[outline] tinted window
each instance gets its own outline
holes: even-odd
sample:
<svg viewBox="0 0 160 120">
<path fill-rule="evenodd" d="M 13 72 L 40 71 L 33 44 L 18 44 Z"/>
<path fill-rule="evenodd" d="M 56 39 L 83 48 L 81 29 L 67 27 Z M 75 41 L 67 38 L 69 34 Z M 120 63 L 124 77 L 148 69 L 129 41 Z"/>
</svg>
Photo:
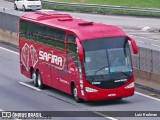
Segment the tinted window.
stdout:
<svg viewBox="0 0 160 120">
<path fill-rule="evenodd" d="M 77 54 L 77 48 L 76 41 L 76 37 L 73 35 L 69 34 L 68 37 L 68 49 L 69 51 L 74 53 Z"/>
<path fill-rule="evenodd" d="M 65 31 L 54 28 L 49 27 L 42 25 L 40 25 L 38 24 L 25 21 L 21 21 L 20 26 L 20 37 L 22 37 L 28 40 L 34 41 L 42 44 L 46 44 L 47 45 L 56 47 L 60 49 L 64 49 L 65 47 Z"/>
</svg>

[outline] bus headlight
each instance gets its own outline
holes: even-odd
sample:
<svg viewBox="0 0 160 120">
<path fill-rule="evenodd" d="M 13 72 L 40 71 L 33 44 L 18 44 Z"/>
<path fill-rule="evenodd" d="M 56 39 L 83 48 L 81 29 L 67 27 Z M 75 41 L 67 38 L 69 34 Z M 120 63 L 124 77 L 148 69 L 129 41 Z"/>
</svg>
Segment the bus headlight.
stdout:
<svg viewBox="0 0 160 120">
<path fill-rule="evenodd" d="M 132 83 L 125 87 L 125 89 L 127 89 L 135 87 L 135 85 L 133 81 Z"/>
<path fill-rule="evenodd" d="M 98 90 L 88 87 L 85 87 L 86 92 L 98 92 Z"/>
</svg>

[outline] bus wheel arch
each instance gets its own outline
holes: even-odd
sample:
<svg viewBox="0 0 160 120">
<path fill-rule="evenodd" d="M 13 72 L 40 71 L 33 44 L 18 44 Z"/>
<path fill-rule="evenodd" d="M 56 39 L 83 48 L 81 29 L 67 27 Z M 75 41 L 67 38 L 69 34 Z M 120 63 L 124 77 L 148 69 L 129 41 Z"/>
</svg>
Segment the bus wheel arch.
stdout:
<svg viewBox="0 0 160 120">
<path fill-rule="evenodd" d="M 78 91 L 76 86 L 74 82 L 72 80 L 71 85 L 71 87 L 72 95 L 75 100 L 77 103 L 81 103 L 82 101 L 83 100 L 78 97 L 79 95 L 78 96 Z"/>
</svg>

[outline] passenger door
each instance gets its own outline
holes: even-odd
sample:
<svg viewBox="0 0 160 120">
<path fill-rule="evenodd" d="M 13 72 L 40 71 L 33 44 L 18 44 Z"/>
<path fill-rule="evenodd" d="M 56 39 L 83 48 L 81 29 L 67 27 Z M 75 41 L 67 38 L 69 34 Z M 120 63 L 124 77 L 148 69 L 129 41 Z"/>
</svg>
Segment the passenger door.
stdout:
<svg viewBox="0 0 160 120">
<path fill-rule="evenodd" d="M 73 82 L 74 80 L 74 84 L 77 86 L 78 85 L 79 87 L 79 74 L 78 70 L 80 69 L 78 69 L 80 64 L 77 52 L 76 36 L 71 33 L 68 33 L 67 38 L 67 65 L 68 77 L 70 84 L 72 80 Z"/>
<path fill-rule="evenodd" d="M 67 38 L 67 63 L 68 61 L 67 66 L 68 72 L 71 78 L 69 79 L 77 79 L 75 77 L 77 66 L 76 65 L 78 61 L 77 56 L 77 48 L 76 41 L 76 37 L 70 33 L 68 33 Z"/>
</svg>

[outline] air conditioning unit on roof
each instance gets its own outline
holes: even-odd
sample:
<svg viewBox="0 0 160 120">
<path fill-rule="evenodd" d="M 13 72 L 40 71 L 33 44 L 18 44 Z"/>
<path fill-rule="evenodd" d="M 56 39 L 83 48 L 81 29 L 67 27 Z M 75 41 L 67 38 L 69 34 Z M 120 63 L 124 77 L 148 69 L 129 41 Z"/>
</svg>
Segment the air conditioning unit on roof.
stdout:
<svg viewBox="0 0 160 120">
<path fill-rule="evenodd" d="M 40 10 L 36 11 L 36 13 L 46 15 L 53 15 L 57 13 L 56 11 L 47 9 L 42 9 L 44 10 Z"/>
</svg>

